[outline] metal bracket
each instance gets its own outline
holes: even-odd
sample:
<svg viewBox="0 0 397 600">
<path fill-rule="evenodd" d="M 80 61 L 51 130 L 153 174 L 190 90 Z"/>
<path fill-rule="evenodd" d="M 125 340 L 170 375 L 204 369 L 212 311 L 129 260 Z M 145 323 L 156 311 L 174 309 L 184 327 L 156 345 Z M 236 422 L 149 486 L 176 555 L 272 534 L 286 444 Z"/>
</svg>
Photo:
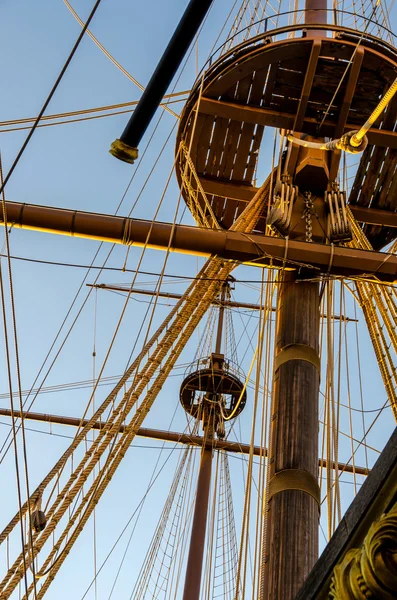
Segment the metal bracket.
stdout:
<svg viewBox="0 0 397 600">
<path fill-rule="evenodd" d="M 274 373 L 278 370 L 282 364 L 291 360 L 304 360 L 314 365 L 320 374 L 321 366 L 320 357 L 316 351 L 311 347 L 304 344 L 290 344 L 283 347 L 274 359 Z"/>
<path fill-rule="evenodd" d="M 296 490 L 304 492 L 312 496 L 320 507 L 321 498 L 320 493 L 320 489 L 316 478 L 310 472 L 300 469 L 286 469 L 276 473 L 269 481 L 268 498 L 267 496 L 268 502 L 275 495 L 282 492 L 290 490 Z"/>
</svg>

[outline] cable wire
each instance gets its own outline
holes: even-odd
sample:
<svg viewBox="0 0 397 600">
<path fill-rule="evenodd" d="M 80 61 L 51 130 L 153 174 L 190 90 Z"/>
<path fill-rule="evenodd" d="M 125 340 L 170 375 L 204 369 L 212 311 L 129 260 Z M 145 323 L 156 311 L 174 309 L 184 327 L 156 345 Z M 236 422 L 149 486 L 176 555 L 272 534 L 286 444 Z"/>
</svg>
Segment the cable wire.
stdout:
<svg viewBox="0 0 397 600">
<path fill-rule="evenodd" d="M 96 0 L 87 20 L 74 45 L 56 80 L 39 113 L 35 120 L 33 125 L 28 134 L 2 183 L 0 187 L 0 192 L 1 194 L 9 180 L 32 137 L 43 115 L 51 101 L 69 65 L 83 38 L 85 33 L 95 14 L 102 0 Z"/>
</svg>

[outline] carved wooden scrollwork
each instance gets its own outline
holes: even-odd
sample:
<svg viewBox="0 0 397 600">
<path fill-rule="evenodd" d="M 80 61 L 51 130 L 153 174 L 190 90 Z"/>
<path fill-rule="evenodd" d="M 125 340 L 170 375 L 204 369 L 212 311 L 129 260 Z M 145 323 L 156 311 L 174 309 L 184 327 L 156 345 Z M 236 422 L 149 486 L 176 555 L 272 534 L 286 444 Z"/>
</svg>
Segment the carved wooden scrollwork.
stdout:
<svg viewBox="0 0 397 600">
<path fill-rule="evenodd" d="M 379 520 L 371 526 L 361 548 L 349 550 L 339 564 L 335 567 L 330 588 L 329 598 L 333 600 L 392 600 L 397 598 L 397 502 L 388 513 L 383 514 Z"/>
</svg>

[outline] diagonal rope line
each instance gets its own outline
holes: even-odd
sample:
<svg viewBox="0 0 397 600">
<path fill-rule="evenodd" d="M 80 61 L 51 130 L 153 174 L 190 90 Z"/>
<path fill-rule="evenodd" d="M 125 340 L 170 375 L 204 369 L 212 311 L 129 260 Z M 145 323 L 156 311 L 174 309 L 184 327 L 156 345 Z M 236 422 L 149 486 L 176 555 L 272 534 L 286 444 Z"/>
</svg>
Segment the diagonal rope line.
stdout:
<svg viewBox="0 0 397 600">
<path fill-rule="evenodd" d="M 145 88 L 113 57 L 99 41 L 92 33 L 86 26 L 85 32 L 112 63 L 133 83 L 143 92 Z M 85 24 L 67 0 L 64 0 L 64 2 L 70 12 L 80 25 L 80 26 L 84 28 Z M 165 110 L 178 119 L 180 118 L 179 115 L 169 108 L 166 104 L 163 103 L 159 105 Z"/>
<path fill-rule="evenodd" d="M 9 170 L 0 187 L 0 193 L 2 192 L 9 180 L 30 141 L 40 121 L 52 99 L 78 48 L 88 27 L 92 20 L 102 0 L 96 0 L 96 1 L 86 22 L 73 47 L 53 86 L 31 128 L 23 144 Z"/>
</svg>

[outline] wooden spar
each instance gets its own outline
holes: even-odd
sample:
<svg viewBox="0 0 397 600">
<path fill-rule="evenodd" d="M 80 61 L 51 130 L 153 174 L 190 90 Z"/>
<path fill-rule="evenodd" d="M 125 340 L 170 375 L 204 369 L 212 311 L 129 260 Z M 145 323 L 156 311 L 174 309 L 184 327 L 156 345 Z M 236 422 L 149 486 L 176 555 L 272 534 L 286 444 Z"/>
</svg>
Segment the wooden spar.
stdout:
<svg viewBox="0 0 397 600">
<path fill-rule="evenodd" d="M 111 291 L 115 291 L 134 294 L 139 294 L 151 296 L 156 296 L 171 299 L 181 299 L 183 294 L 172 293 L 159 291 L 147 290 L 142 289 L 108 285 L 106 284 L 86 284 L 87 286 Z M 226 300 L 225 301 L 217 300 L 213 302 L 213 304 L 231 308 L 241 308 L 249 310 L 261 310 L 261 306 L 257 304 L 248 303 Z M 358 319 L 349 318 L 343 315 L 334 314 L 329 317 L 325 314 L 321 314 L 322 318 L 330 318 L 333 320 L 340 320 L 344 322 L 358 322 Z M 268 309 L 272 312 L 276 312 L 276 308 Z"/>
<path fill-rule="evenodd" d="M 334 275 L 349 277 L 376 274 L 377 280 L 393 284 L 397 279 L 397 256 L 389 254 L 343 247 L 289 240 L 257 234 L 246 235 L 242 233 L 222 230 L 210 230 L 194 227 L 134 219 L 63 209 L 45 207 L 12 202 L 7 202 L 7 210 L 8 224 L 16 227 L 70 236 L 87 238 L 129 245 L 144 246 L 151 248 L 204 256 L 215 254 L 223 258 L 257 266 L 294 267 L 294 261 L 300 265 L 304 264 L 314 267 L 311 276 L 317 276 L 324 272 Z M 0 207 L 0 221 L 4 225 L 2 209 Z"/>
<path fill-rule="evenodd" d="M 170 442 L 191 445 L 200 447 L 206 444 L 204 437 L 196 435 L 170 431 L 160 430 L 142 427 L 138 429 L 136 436 Z M 23 410 L 22 415 L 25 420 L 31 420 L 39 422 L 46 422 L 52 424 L 79 427 L 83 427 L 88 423 L 88 419 L 83 419 L 43 413 L 37 413 Z M 227 440 L 217 439 L 210 442 L 214 450 L 223 450 L 234 453 L 245 454 L 250 454 L 250 445 L 238 442 L 234 442 Z M 367 476 L 371 470 L 364 467 L 342 463 L 336 463 L 332 461 L 330 467 L 344 473 L 355 473 L 359 475 Z M 254 456 L 267 456 L 267 449 L 264 449 L 259 446 L 253 446 L 252 452 Z M 0 408 L 0 416 L 11 417 L 11 410 Z M 99 430 L 104 427 L 105 423 L 100 421 L 92 425 L 92 429 Z M 319 466 L 326 467 L 327 463 L 326 459 L 320 457 L 319 462 Z M 14 411 L 15 418 L 21 418 L 21 411 Z M 119 430 L 122 434 L 125 430 L 125 425 L 120 425 Z"/>
</svg>

